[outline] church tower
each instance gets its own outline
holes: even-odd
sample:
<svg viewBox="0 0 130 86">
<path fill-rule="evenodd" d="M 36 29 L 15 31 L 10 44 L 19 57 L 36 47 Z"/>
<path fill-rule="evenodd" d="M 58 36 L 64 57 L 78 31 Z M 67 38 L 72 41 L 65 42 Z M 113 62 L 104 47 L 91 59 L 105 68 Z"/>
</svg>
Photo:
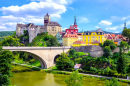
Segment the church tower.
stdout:
<svg viewBox="0 0 130 86">
<path fill-rule="evenodd" d="M 124 28 L 124 29 L 127 28 L 126 25 L 126 21 L 125 19 Z"/>
<path fill-rule="evenodd" d="M 76 15 L 74 18 L 74 25 L 75 29 L 77 29 L 77 25 L 78 27 L 76 20 Z"/>
<path fill-rule="evenodd" d="M 51 22 L 50 15 L 47 14 L 49 13 L 47 13 L 44 18 L 44 25 L 46 25 L 50 20 Z"/>
</svg>

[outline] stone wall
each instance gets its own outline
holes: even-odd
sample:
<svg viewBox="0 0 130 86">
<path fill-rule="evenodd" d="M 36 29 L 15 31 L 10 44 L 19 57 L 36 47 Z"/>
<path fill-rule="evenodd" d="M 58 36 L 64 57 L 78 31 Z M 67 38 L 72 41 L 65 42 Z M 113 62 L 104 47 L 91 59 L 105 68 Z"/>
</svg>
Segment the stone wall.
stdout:
<svg viewBox="0 0 130 86">
<path fill-rule="evenodd" d="M 91 46 L 87 46 L 75 47 L 71 47 L 71 48 L 76 50 L 78 52 L 85 52 L 90 53 L 90 56 L 95 57 L 99 57 L 103 56 L 103 51 L 102 47 L 93 45 Z"/>
</svg>

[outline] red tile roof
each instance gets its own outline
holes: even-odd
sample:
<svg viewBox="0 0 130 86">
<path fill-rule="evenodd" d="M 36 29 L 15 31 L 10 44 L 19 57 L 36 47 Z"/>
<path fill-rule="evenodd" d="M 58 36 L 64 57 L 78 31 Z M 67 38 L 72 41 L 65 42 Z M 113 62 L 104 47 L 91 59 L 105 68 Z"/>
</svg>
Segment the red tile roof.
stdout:
<svg viewBox="0 0 130 86">
<path fill-rule="evenodd" d="M 82 33 L 77 33 L 78 36 L 82 36 Z"/>
<path fill-rule="evenodd" d="M 97 41 L 91 42 L 94 43 L 100 43 L 100 42 L 96 40 Z"/>
<path fill-rule="evenodd" d="M 116 35 L 115 34 L 111 34 L 112 37 L 114 38 Z"/>
<path fill-rule="evenodd" d="M 72 44 L 87 44 L 85 42 L 81 41 L 76 41 Z"/>
<path fill-rule="evenodd" d="M 66 34 L 62 37 L 64 38 L 66 37 L 69 38 L 78 38 L 78 35 L 76 34 Z"/>
</svg>

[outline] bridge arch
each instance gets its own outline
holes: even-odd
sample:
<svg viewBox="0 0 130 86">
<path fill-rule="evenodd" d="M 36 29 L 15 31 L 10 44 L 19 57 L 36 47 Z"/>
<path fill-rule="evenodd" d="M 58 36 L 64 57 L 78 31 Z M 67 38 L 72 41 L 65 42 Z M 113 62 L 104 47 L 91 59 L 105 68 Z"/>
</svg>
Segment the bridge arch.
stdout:
<svg viewBox="0 0 130 86">
<path fill-rule="evenodd" d="M 36 58 L 40 61 L 41 65 L 41 68 L 47 68 L 47 66 L 46 62 L 42 57 L 35 53 L 30 51 L 25 51 L 27 50 L 23 51 L 25 50 L 18 50 L 16 51 L 26 52 L 34 56 L 36 57 L 34 58 Z"/>
<path fill-rule="evenodd" d="M 60 57 L 60 54 L 57 54 L 54 58 L 54 64 L 56 64 L 56 59 Z"/>
</svg>

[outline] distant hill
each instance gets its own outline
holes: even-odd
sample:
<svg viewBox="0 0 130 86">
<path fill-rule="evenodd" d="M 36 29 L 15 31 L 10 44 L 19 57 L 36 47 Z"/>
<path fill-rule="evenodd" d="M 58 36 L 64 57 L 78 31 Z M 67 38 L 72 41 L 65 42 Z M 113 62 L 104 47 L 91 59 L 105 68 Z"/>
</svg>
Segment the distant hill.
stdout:
<svg viewBox="0 0 130 86">
<path fill-rule="evenodd" d="M 0 31 L 0 37 L 9 36 L 9 35 L 13 35 L 15 31 Z"/>
<path fill-rule="evenodd" d="M 7 36 L 12 35 L 13 35 L 15 31 L 0 31 L 0 41 L 7 37 Z"/>
<path fill-rule="evenodd" d="M 106 35 L 107 34 L 109 33 L 110 34 L 122 34 L 122 32 L 118 33 L 116 33 L 104 31 Z"/>
</svg>

